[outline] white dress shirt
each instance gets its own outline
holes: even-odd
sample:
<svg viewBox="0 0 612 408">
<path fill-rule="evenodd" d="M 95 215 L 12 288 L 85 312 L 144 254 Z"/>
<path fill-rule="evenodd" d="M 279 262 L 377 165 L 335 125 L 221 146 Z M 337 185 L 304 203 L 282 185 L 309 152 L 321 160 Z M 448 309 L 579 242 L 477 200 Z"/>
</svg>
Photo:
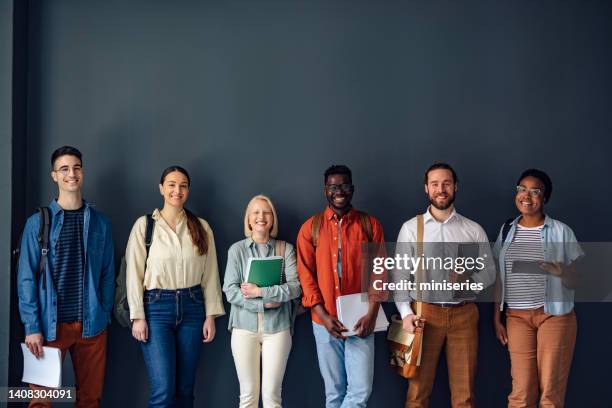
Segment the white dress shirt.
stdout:
<svg viewBox="0 0 612 408">
<path fill-rule="evenodd" d="M 477 223 L 457 213 L 454 208 L 449 217 L 443 222 L 438 221 L 430 214 L 430 206 L 423 215 L 424 226 L 423 237 L 423 243 L 443 242 L 450 243 L 487 243 L 479 246 L 479 256 L 484 256 L 486 259 L 493 260 L 489 244 L 488 238 L 483 228 Z M 398 236 L 397 242 L 417 243 L 417 217 L 414 217 L 403 224 Z M 484 289 L 495 281 L 495 269 L 491 261 L 490 266 L 472 275 L 471 280 L 478 283 L 482 283 Z M 402 318 L 413 313 L 409 301 L 395 301 L 396 305 L 400 313 Z M 443 302 L 446 303 L 458 303 L 456 302 Z M 441 302 L 431 302 L 434 303 L 443 303 Z"/>
</svg>

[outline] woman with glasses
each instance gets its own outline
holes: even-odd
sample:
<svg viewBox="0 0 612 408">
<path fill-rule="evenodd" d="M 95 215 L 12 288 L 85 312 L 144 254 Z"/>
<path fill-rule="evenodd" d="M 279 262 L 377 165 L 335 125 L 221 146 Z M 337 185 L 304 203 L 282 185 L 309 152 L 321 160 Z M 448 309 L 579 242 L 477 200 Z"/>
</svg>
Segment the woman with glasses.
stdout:
<svg viewBox="0 0 612 408">
<path fill-rule="evenodd" d="M 149 407 L 192 407 L 194 398 L 194 383 L 201 345 L 212 341 L 215 336 L 215 317 L 224 315 L 214 238 L 211 228 L 205 220 L 197 217 L 184 207 L 190 193 L 190 177 L 186 170 L 178 166 L 171 166 L 163 171 L 158 188 L 164 200 L 163 208 L 154 210 L 151 216 L 140 217 L 133 226 L 126 249 L 126 285 L 133 337 L 140 342 L 150 382 L 150 391 Z M 150 222 L 153 229 L 150 247 L 145 244 L 146 229 Z"/>
<path fill-rule="evenodd" d="M 223 289 L 231 306 L 229 328 L 231 332 L 231 346 L 240 385 L 239 407 L 244 408 L 255 408 L 259 406 L 260 383 L 264 408 L 272 408 L 281 407 L 281 388 L 287 361 L 292 344 L 291 331 L 293 322 L 292 315 L 292 301 L 302 294 L 296 270 L 296 257 L 294 247 L 290 244 L 275 239 L 278 233 L 278 219 L 273 204 L 267 196 L 257 195 L 251 199 L 246 208 L 244 219 L 244 233 L 246 238 L 233 244 L 229 249 Z M 281 284 L 263 287 L 245 281 L 250 258 L 263 258 L 272 256 L 283 256 L 283 269 Z"/>
<path fill-rule="evenodd" d="M 573 301 L 576 284 L 576 261 L 583 253 L 571 228 L 547 215 L 544 208 L 550 199 L 552 191 L 552 181 L 544 171 L 529 168 L 519 177 L 516 188 L 515 205 L 520 215 L 503 226 L 494 248 L 499 264 L 500 274 L 498 284 L 500 298 L 494 309 L 494 326 L 498 340 L 508 347 L 511 361 L 512 391 L 508 398 L 508 407 L 564 406 L 566 386 L 574 350 L 577 327 Z M 506 311 L 505 322 L 502 315 L 505 306 Z"/>
</svg>

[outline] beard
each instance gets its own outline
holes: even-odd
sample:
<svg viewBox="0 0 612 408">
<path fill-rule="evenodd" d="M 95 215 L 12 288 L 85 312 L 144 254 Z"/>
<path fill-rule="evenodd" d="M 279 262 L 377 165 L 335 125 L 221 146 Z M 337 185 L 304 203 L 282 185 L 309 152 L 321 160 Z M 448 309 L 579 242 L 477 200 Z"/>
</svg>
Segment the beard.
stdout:
<svg viewBox="0 0 612 408">
<path fill-rule="evenodd" d="M 441 195 L 439 194 L 434 197 L 430 195 L 428 195 L 429 200 L 431 205 L 437 209 L 440 210 L 445 210 L 449 208 L 453 203 L 455 199 L 455 194 L 448 195 L 445 201 L 440 204 L 439 205 L 437 201 L 436 203 L 436 198 Z"/>
</svg>

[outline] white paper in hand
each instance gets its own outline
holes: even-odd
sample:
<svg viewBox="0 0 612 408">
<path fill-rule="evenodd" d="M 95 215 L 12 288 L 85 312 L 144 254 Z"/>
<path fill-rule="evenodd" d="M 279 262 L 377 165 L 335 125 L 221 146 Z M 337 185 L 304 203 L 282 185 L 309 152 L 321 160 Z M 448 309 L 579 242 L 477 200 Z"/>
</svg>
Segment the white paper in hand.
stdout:
<svg viewBox="0 0 612 408">
<path fill-rule="evenodd" d="M 52 347 L 43 347 L 44 356 L 37 359 L 30 351 L 25 343 L 21 343 L 24 361 L 24 365 L 22 381 L 26 383 L 34 384 L 47 387 L 56 388 L 61 388 L 62 366 L 61 349 Z"/>
<path fill-rule="evenodd" d="M 341 296 L 336 299 L 336 305 L 338 316 L 338 318 L 349 331 L 343 333 L 344 336 L 351 336 L 356 335 L 355 331 L 353 330 L 358 320 L 368 313 L 369 302 L 362 299 L 367 299 L 367 293 L 358 293 L 354 294 Z M 375 325 L 374 332 L 387 330 L 389 323 L 382 307 L 379 307 L 379 309 Z"/>
</svg>

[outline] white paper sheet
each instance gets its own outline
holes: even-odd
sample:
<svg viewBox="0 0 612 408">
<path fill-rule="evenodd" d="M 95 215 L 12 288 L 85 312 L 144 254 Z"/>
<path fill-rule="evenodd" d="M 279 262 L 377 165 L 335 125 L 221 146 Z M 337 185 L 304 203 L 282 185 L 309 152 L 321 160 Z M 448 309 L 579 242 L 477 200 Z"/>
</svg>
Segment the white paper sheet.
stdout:
<svg viewBox="0 0 612 408">
<path fill-rule="evenodd" d="M 24 382 L 52 388 L 61 388 L 62 366 L 61 350 L 53 347 L 43 347 L 44 356 L 38 359 L 31 353 L 25 343 L 21 343 L 24 361 L 24 365 L 22 381 Z"/>
<path fill-rule="evenodd" d="M 349 295 L 341 296 L 336 299 L 336 305 L 339 319 L 349 331 L 342 333 L 346 336 L 352 336 L 356 334 L 353 329 L 358 320 L 368 312 L 369 305 L 367 301 L 363 301 L 362 299 L 367 299 L 367 293 L 358 293 Z M 379 309 L 377 317 L 374 331 L 384 331 L 388 329 L 389 322 L 381 305 Z"/>
</svg>

